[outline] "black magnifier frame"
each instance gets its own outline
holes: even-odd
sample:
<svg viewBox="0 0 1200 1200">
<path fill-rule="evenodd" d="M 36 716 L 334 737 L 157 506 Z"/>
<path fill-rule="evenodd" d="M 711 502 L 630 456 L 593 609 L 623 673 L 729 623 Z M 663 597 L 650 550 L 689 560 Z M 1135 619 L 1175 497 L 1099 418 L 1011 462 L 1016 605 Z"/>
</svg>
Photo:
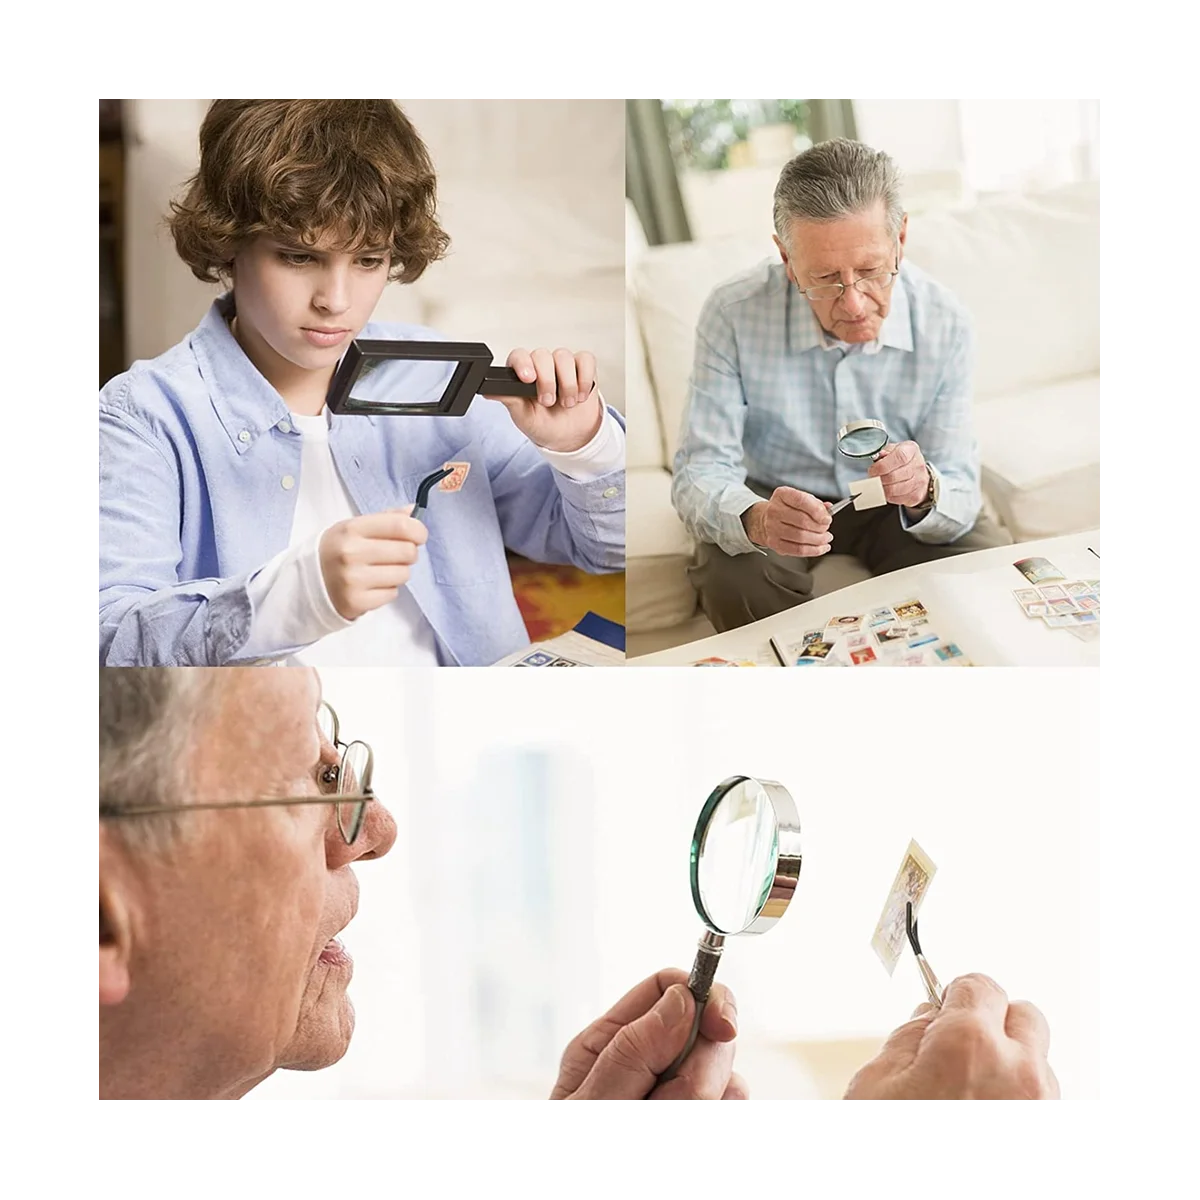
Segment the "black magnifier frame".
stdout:
<svg viewBox="0 0 1200 1200">
<path fill-rule="evenodd" d="M 339 414 L 406 416 L 462 416 L 467 412 L 475 395 L 483 393 L 532 399 L 538 395 L 537 384 L 523 382 L 512 368 L 494 365 L 491 349 L 482 343 L 369 339 L 357 339 L 351 342 L 331 382 L 325 402 L 332 413 Z M 380 360 L 428 361 L 457 364 L 444 393 L 436 404 L 417 404 L 400 401 L 370 402 L 355 400 L 350 393 L 367 366 Z"/>
</svg>

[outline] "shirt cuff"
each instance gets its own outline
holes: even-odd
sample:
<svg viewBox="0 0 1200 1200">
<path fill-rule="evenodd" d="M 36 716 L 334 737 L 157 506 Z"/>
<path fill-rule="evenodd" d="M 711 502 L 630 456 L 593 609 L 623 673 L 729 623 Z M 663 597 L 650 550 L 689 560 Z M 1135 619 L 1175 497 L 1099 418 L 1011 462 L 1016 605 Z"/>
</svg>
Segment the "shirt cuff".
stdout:
<svg viewBox="0 0 1200 1200">
<path fill-rule="evenodd" d="M 272 658 L 287 655 L 351 624 L 336 611 L 327 593 L 320 564 L 319 546 L 324 530 L 306 541 L 284 551 L 269 562 L 251 579 L 247 587 L 253 611 L 249 636 L 238 658 Z"/>
<path fill-rule="evenodd" d="M 624 467 L 626 443 L 625 431 L 601 398 L 604 415 L 600 426 L 593 438 L 581 448 L 570 452 L 555 451 L 539 446 L 539 451 L 552 467 L 573 480 L 584 482 L 591 481 Z"/>
<path fill-rule="evenodd" d="M 729 488 L 721 498 L 719 506 L 719 514 L 722 536 L 718 541 L 719 547 L 728 554 L 735 555 L 753 552 L 765 555 L 766 550 L 752 542 L 747 533 L 742 518 L 743 514 L 755 504 L 764 502 L 764 498 L 743 485 Z"/>
</svg>

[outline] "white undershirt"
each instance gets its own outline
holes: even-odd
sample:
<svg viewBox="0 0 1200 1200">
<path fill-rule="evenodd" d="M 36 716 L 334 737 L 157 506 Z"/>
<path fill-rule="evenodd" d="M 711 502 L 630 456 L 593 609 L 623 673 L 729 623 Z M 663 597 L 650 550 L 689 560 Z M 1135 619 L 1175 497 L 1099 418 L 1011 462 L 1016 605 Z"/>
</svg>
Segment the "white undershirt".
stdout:
<svg viewBox="0 0 1200 1200">
<path fill-rule="evenodd" d="M 254 576 L 247 587 L 253 610 L 251 630 L 240 657 L 314 666 L 433 666 L 438 662 L 435 633 L 406 587 L 400 588 L 396 599 L 349 622 L 339 615 L 328 597 L 319 561 L 319 540 L 330 526 L 359 515 L 337 471 L 329 445 L 328 412 L 313 416 L 292 415 L 291 419 L 302 440 L 298 493 L 288 546 Z M 599 431 L 584 447 L 570 453 L 538 449 L 551 465 L 577 481 L 593 479 L 619 468 L 625 460 L 625 432 L 606 407 Z M 295 646 L 305 647 L 294 654 L 280 658 L 282 651 Z"/>
</svg>

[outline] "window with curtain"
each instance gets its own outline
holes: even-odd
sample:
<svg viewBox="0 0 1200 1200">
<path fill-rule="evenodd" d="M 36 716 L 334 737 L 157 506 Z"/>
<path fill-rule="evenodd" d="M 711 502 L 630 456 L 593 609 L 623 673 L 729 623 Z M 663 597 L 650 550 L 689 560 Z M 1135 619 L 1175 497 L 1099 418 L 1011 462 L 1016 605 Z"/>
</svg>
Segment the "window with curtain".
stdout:
<svg viewBox="0 0 1200 1200">
<path fill-rule="evenodd" d="M 856 136 L 851 101 L 790 99 L 665 99 L 627 101 L 627 191 L 649 245 L 726 237 L 770 238 L 772 196 L 780 168 L 789 158 L 818 141 L 838 136 Z"/>
</svg>

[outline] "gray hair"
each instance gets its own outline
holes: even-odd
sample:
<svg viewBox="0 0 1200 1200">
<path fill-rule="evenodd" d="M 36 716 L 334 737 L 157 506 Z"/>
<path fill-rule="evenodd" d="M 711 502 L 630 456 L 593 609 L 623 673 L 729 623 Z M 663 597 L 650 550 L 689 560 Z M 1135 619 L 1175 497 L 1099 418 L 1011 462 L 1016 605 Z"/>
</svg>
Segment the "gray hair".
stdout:
<svg viewBox="0 0 1200 1200">
<path fill-rule="evenodd" d="M 895 163 L 887 154 L 845 137 L 816 144 L 791 159 L 782 170 L 774 194 L 774 227 L 781 241 L 787 242 L 790 224 L 794 220 L 825 222 L 864 212 L 880 201 L 884 204 L 888 233 L 893 238 L 898 235 L 903 217 L 903 208 L 899 195 L 900 173 Z"/>
<path fill-rule="evenodd" d="M 185 804 L 189 796 L 189 762 L 202 710 L 213 689 L 215 669 L 154 667 L 150 668 L 101 668 L 99 684 L 99 804 L 102 812 L 160 805 Z M 114 822 L 132 844 L 176 834 L 180 823 L 175 817 L 153 816 Z"/>
</svg>

